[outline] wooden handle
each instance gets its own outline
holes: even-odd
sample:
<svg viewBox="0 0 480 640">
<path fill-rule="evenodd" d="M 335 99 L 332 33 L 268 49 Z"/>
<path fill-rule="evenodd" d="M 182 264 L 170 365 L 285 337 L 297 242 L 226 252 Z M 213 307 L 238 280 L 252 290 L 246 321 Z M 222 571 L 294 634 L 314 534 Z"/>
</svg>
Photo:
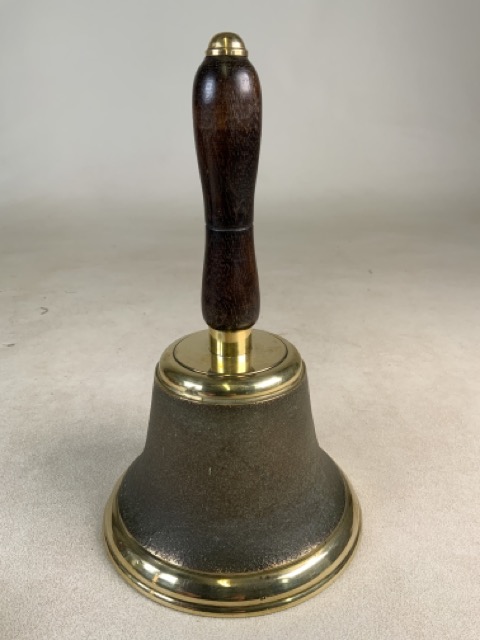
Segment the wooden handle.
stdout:
<svg viewBox="0 0 480 640">
<path fill-rule="evenodd" d="M 256 71 L 246 57 L 230 55 L 207 56 L 196 74 L 193 90 L 193 112 L 195 141 L 203 192 L 206 224 L 206 239 L 202 291 L 202 309 L 204 318 L 209 326 L 220 331 L 235 331 L 251 327 L 258 319 L 260 304 L 259 288 L 253 236 L 254 195 L 259 156 L 261 132 L 261 89 Z"/>
</svg>

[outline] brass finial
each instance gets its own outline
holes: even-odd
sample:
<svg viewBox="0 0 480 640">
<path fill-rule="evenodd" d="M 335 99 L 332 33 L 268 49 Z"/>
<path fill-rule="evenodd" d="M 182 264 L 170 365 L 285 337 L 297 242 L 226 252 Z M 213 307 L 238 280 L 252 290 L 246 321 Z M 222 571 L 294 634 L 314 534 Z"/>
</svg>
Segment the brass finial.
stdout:
<svg viewBox="0 0 480 640">
<path fill-rule="evenodd" d="M 241 56 L 246 57 L 248 56 L 248 52 L 242 39 L 237 34 L 230 32 L 220 32 L 212 37 L 209 44 L 206 52 L 206 56 Z"/>
</svg>

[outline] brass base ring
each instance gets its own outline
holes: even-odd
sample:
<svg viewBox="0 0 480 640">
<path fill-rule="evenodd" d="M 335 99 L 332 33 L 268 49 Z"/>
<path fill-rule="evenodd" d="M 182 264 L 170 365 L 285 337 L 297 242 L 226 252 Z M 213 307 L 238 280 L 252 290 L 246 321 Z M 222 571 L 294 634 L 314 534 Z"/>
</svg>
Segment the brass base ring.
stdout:
<svg viewBox="0 0 480 640">
<path fill-rule="evenodd" d="M 263 571 L 238 574 L 219 574 L 198 572 L 166 562 L 153 555 L 140 546 L 127 530 L 118 511 L 117 496 L 119 481 L 106 507 L 104 523 L 104 533 L 109 555 L 120 574 L 127 582 L 141 593 L 155 601 L 178 610 L 206 616 L 251 616 L 269 613 L 295 605 L 314 595 L 329 584 L 344 568 L 352 556 L 358 541 L 361 527 L 361 514 L 358 501 L 349 483 L 344 476 L 346 495 L 345 509 L 339 524 L 327 539 L 312 552 L 294 562 Z"/>
</svg>

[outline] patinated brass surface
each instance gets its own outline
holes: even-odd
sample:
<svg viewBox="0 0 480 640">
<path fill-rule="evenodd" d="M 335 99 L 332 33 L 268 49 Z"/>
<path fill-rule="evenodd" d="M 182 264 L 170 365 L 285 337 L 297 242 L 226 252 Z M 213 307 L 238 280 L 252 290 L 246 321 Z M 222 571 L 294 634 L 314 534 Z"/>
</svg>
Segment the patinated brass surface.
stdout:
<svg viewBox="0 0 480 640">
<path fill-rule="evenodd" d="M 287 341 L 266 332 L 253 331 L 252 359 L 256 355 L 258 369 L 246 374 L 222 375 L 209 370 L 208 330 L 184 338 L 167 349 L 156 370 L 150 420 L 145 449 L 126 472 L 107 507 L 105 518 L 105 535 L 111 557 L 124 578 L 142 593 L 168 606 L 207 615 L 255 615 L 299 603 L 329 583 L 348 561 L 357 543 L 360 526 L 360 509 L 344 476 L 332 459 L 318 446 L 311 414 L 306 371 L 297 350 Z"/>
<path fill-rule="evenodd" d="M 294 605 L 314 595 L 327 586 L 345 567 L 351 558 L 359 538 L 361 523 L 359 503 L 351 487 L 344 476 L 346 497 L 344 512 L 336 528 L 325 541 L 310 553 L 297 561 L 262 571 L 247 573 L 218 574 L 195 571 L 163 561 L 138 544 L 125 527 L 118 509 L 117 495 L 120 483 L 116 487 L 107 505 L 104 524 L 105 538 L 109 554 L 123 579 L 140 592 L 153 600 L 172 608 L 206 616 L 247 616 L 271 613 Z"/>
</svg>

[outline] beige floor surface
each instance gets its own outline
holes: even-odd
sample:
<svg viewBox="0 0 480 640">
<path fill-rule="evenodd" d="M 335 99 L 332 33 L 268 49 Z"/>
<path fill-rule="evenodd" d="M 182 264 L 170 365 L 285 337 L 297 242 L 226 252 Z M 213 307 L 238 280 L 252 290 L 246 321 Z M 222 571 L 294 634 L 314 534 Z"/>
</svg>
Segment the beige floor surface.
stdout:
<svg viewBox="0 0 480 640">
<path fill-rule="evenodd" d="M 348 474 L 360 497 L 364 519 L 363 537 L 351 566 L 329 589 L 300 606 L 272 616 L 235 620 L 202 619 L 159 607 L 125 586 L 109 564 L 102 543 L 101 522 L 104 505 L 117 478 L 143 447 L 148 416 L 153 369 L 163 348 L 177 337 L 202 327 L 198 293 L 203 246 L 201 208 L 169 204 L 145 207 L 79 203 L 15 205 L 0 212 L 1 523 L 0 534 L 0 636 L 6 639 L 204 639 L 277 638 L 310 640 L 477 639 L 480 619 L 480 206 L 451 197 L 437 203 L 364 197 L 258 208 L 257 240 L 262 294 L 261 327 L 283 335 L 297 345 L 308 365 L 313 410 L 320 442 Z"/>
</svg>

